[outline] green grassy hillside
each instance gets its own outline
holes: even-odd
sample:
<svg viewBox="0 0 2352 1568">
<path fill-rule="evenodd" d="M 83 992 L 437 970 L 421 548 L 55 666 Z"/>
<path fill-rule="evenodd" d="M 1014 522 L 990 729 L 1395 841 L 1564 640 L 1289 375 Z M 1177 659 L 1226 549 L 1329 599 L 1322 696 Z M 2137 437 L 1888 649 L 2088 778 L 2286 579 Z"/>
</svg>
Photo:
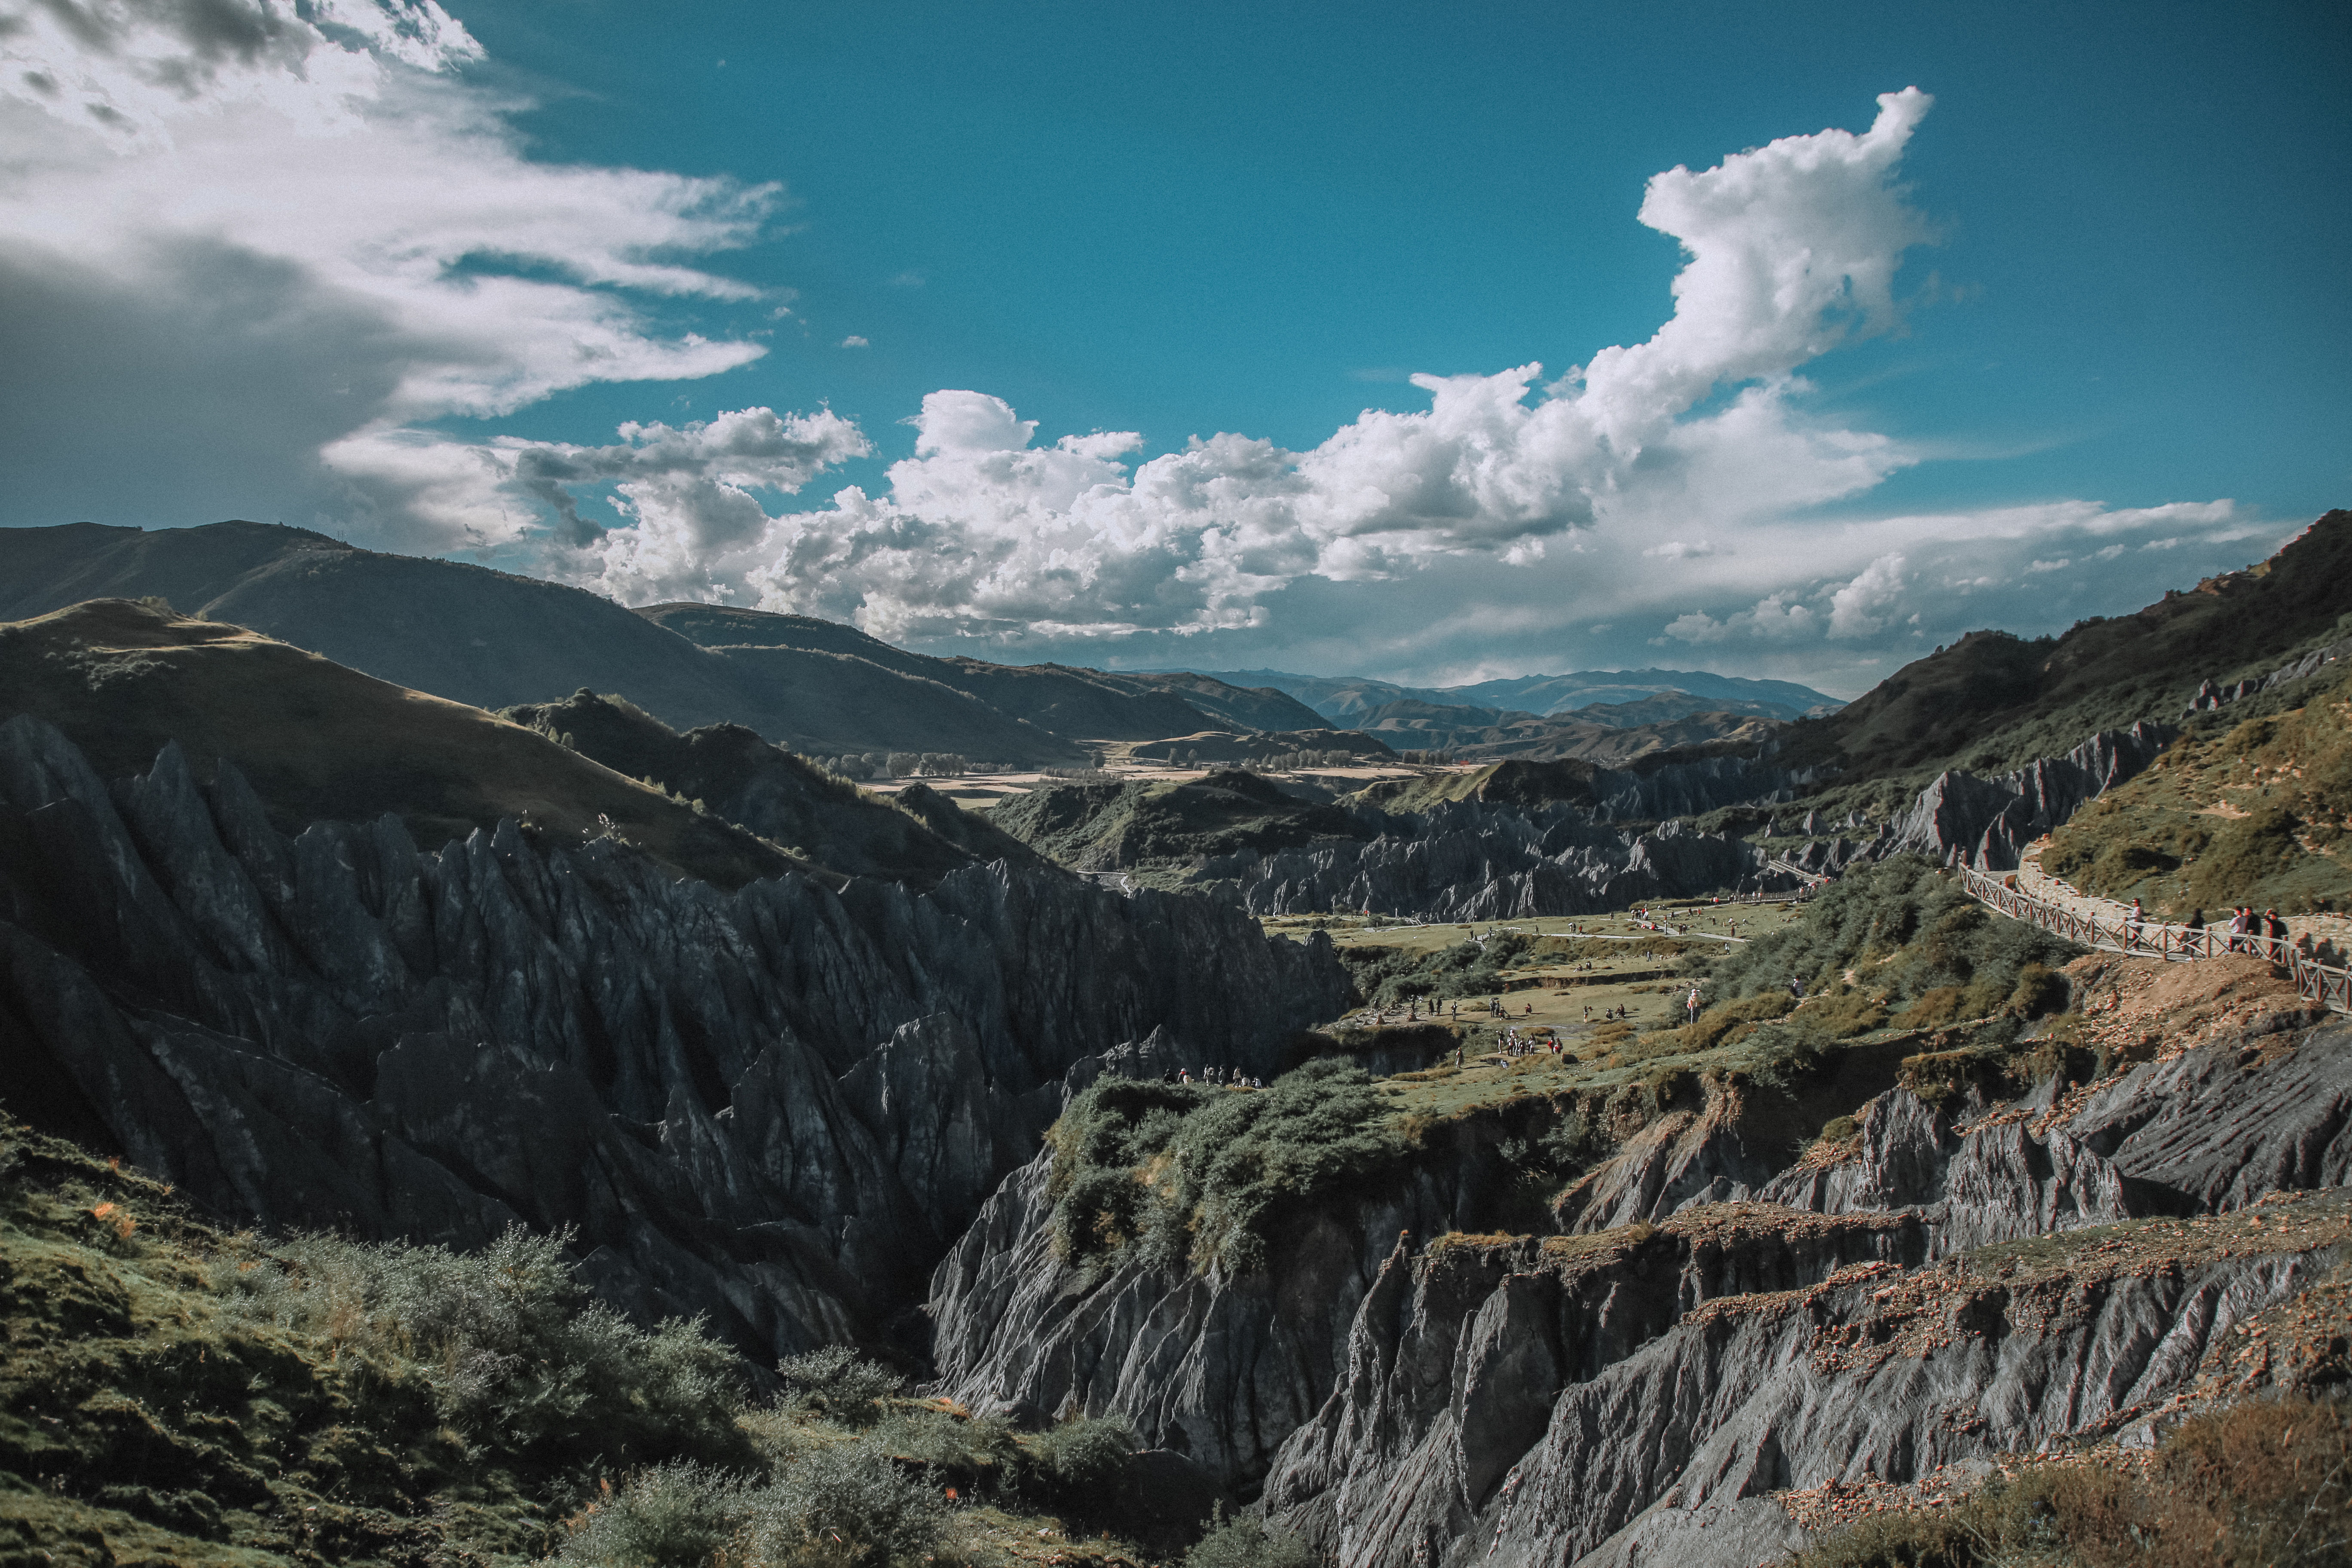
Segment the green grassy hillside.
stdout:
<svg viewBox="0 0 2352 1568">
<path fill-rule="evenodd" d="M 1448 772 L 1412 779 L 1378 781 L 1350 797 L 1358 803 L 1395 813 L 1423 813 L 1441 805 L 1464 801 L 1530 807 L 1559 804 L 1590 807 L 1597 802 L 1593 784 L 1601 765 L 1583 760 L 1541 762 L 1513 759 L 1491 763 L 1469 772 Z"/>
<path fill-rule="evenodd" d="M 992 822 L 1060 864 L 1083 871 L 1188 867 L 1200 856 L 1301 847 L 1322 837 L 1368 837 L 1367 830 L 1344 810 L 1297 800 L 1266 780 L 1246 772 L 1227 771 L 1183 780 L 1156 780 L 1127 784 L 1055 785 L 1009 799 L 991 814 Z"/>
<path fill-rule="evenodd" d="M 2335 675 L 2311 678 L 2312 689 L 2293 710 L 2228 722 L 2229 710 L 2174 743 L 2147 771 L 2089 805 L 2056 832 L 2042 858 L 2042 868 L 2088 892 L 2123 901 L 2136 898 L 2176 919 L 2200 910 L 2213 917 L 2242 904 L 2294 913 L 2352 908 L 2352 669 L 2338 665 Z"/>
<path fill-rule="evenodd" d="M 513 1232 L 481 1255 L 313 1236 L 272 1240 L 209 1227 L 152 1180 L 6 1122 L 0 1133 L 0 1566 L 262 1568 L 319 1563 L 487 1568 L 542 1561 L 623 1568 L 728 1563 L 735 1568 L 912 1568 L 919 1563 L 993 1565 L 1046 1556 L 1073 1567 L 1137 1563 L 1146 1544 L 1172 1555 L 1200 1533 L 1202 1521 L 1139 1489 L 1128 1459 L 1137 1442 L 1121 1422 L 1079 1420 L 1026 1435 L 902 1393 L 899 1375 L 835 1349 L 756 1370 L 683 1320 L 643 1331 L 588 1299 L 557 1238 Z"/>
</svg>

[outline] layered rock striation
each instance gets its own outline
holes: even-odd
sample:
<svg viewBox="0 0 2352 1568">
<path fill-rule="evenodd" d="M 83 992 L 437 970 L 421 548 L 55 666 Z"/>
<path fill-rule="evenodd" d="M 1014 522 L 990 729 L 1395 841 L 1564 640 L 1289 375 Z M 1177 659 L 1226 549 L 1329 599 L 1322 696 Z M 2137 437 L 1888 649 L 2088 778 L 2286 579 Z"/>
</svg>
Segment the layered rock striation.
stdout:
<svg viewBox="0 0 2352 1568">
<path fill-rule="evenodd" d="M 1689 1193 L 1662 1226 L 1392 1257 L 1356 1311 L 1343 1378 L 1316 1418 L 1283 1447 L 1265 1483 L 1264 1507 L 1343 1563 L 1751 1563 L 1803 1543 L 1804 1531 L 1768 1493 L 1870 1479 L 1906 1482 L 1942 1468 L 2139 1427 L 2231 1368 L 2240 1331 L 2329 1273 L 2352 1233 L 2352 1026 L 2333 1025 L 2294 1038 L 2210 1046 L 2136 1069 L 2078 1102 L 2058 1100 L 2056 1081 L 2013 1105 L 1958 1093 L 1935 1105 L 1901 1088 L 1873 1100 L 1843 1157 L 1801 1163 L 1728 1205 L 1720 1181 Z M 1646 1173 L 1738 1166 L 1735 1118 L 1692 1120 L 1618 1157 Z M 1782 1283 L 1664 1288 L 1662 1241 L 1701 1235 L 1783 1274 Z M 1876 1228 L 1874 1258 L 1820 1227 L 1860 1221 Z M 1674 1189 L 1621 1176 L 1615 1190 L 1671 1200 Z M 1660 1303 L 1629 1336 L 1640 1288 Z"/>
</svg>

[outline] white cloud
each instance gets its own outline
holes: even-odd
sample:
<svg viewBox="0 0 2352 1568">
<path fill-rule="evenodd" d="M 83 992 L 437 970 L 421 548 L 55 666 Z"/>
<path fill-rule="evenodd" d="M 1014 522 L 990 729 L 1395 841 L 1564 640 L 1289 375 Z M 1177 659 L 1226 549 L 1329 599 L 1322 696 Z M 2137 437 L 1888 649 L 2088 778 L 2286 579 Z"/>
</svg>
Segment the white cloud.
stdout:
<svg viewBox="0 0 2352 1568">
<path fill-rule="evenodd" d="M 1911 89 L 1885 97 L 1866 135 L 1829 131 L 1738 154 L 1703 174 L 1678 168 L 1652 180 L 1642 220 L 1682 240 L 1689 258 L 1675 282 L 1675 313 L 1647 343 L 1610 349 L 1549 385 L 1536 363 L 1490 374 L 1412 377 L 1432 400 L 1423 412 L 1371 410 L 1303 453 L 1230 434 L 1129 467 L 1139 436 L 1101 433 L 1036 447 L 1034 426 L 984 393 L 940 392 L 925 399 L 917 456 L 890 468 L 887 488 L 844 490 L 832 507 L 775 518 L 763 561 L 712 564 L 712 576 L 768 606 L 850 616 L 881 636 L 1025 638 L 1156 630 L 1195 632 L 1255 624 L 1268 595 L 1309 574 L 1333 584 L 1393 581 L 1441 559 L 1466 556 L 1528 570 L 1565 535 L 1669 511 L 1725 523 L 1859 492 L 1912 459 L 1891 439 L 1810 420 L 1794 367 L 1836 343 L 1893 324 L 1892 277 L 1904 251 L 1927 235 L 1891 177 L 1928 97 Z M 606 590 L 617 538 L 574 569 Z M 1720 410 L 1685 417 L 1719 386 L 1743 384 Z"/>
<path fill-rule="evenodd" d="M 2039 574 L 2063 570 L 2072 565 L 2071 559 L 2063 557 L 2056 560 L 2034 560 L 2030 563 L 2027 569 L 2029 573 Z"/>
<path fill-rule="evenodd" d="M 1713 555 L 1723 552 L 1718 546 L 1708 541 L 1702 540 L 1696 542 L 1674 541 L 1644 550 L 1642 553 L 1646 556 L 1671 559 L 1690 559 Z"/>
<path fill-rule="evenodd" d="M 1767 642 L 1793 642 L 1811 639 L 1819 635 L 1822 616 L 1786 594 L 1776 593 L 1760 599 L 1749 608 L 1717 620 L 1700 611 L 1685 614 L 1667 625 L 1660 643 L 1671 639 L 1703 645 L 1747 639 Z"/>
<path fill-rule="evenodd" d="M 1887 625 L 1907 583 L 1903 571 L 1906 558 L 1898 552 L 1874 559 L 1864 570 L 1831 596 L 1832 611 L 1828 634 L 1832 637 L 1857 638 L 1874 635 Z"/>
<path fill-rule="evenodd" d="M 679 259 L 745 243 L 760 230 L 777 193 L 725 180 L 530 162 L 502 116 L 517 105 L 469 82 L 458 69 L 481 57 L 478 44 L 431 0 L 205 0 L 205 4 L 90 0 L 22 9 L 0 37 L 0 141 L 12 150 L 0 181 L 0 258 L 17 311 L 119 325 L 57 351 L 60 362 L 88 366 L 80 396 L 138 379 L 120 372 L 181 331 L 190 341 L 190 378 L 234 399 L 266 396 L 222 364 L 244 349 L 236 331 L 177 328 L 231 309 L 267 322 L 299 311 L 333 331 L 287 333 L 281 355 L 331 354 L 340 427 L 280 458 L 307 468 L 331 444 L 398 445 L 415 423 L 450 415 L 499 416 L 590 382 L 703 376 L 749 362 L 764 350 L 660 327 L 646 307 L 663 300 L 743 300 L 753 289 Z M 385 542 L 431 550 L 467 542 L 394 495 L 357 498 Z M 531 521 L 529 509 L 509 509 L 509 538 Z M 54 395 L 79 395 L 69 374 Z"/>
<path fill-rule="evenodd" d="M 870 346 L 870 341 L 862 335 L 851 334 L 843 339 L 839 346 L 845 348 L 866 348 Z"/>
</svg>

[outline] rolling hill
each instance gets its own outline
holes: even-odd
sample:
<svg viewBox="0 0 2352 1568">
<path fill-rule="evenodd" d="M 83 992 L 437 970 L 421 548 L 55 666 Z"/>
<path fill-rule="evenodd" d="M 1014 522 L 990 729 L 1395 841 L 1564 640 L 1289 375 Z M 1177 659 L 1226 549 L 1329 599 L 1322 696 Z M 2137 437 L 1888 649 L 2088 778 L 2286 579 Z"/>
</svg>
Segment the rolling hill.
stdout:
<svg viewBox="0 0 2352 1568">
<path fill-rule="evenodd" d="M 249 786 L 251 799 L 278 831 L 294 834 L 318 819 L 366 823 L 391 813 L 426 850 L 511 816 L 530 834 L 573 845 L 611 829 L 673 871 L 728 887 L 809 867 L 765 840 L 487 711 L 385 682 L 239 626 L 179 616 L 155 604 L 100 599 L 0 628 L 0 721 L 28 715 L 62 731 L 105 779 L 143 773 L 167 743 L 176 743 L 194 777 L 210 780 L 221 762 L 232 763 Z"/>
<path fill-rule="evenodd" d="M 1838 700 L 1796 683 L 1720 675 L 1706 671 L 1650 670 L 1588 671 L 1499 679 L 1453 688 L 1417 688 L 1361 677 L 1311 677 L 1268 669 L 1213 672 L 1213 679 L 1273 688 L 1309 704 L 1327 720 L 1360 724 L 1368 711 L 1397 701 L 1414 701 L 1436 706 L 1508 710 L 1549 718 L 1596 705 L 1620 705 L 1671 692 L 1703 700 L 1682 710 L 1728 710 L 1789 720 L 1839 707 Z"/>
<path fill-rule="evenodd" d="M 898 649 L 850 626 L 813 617 L 697 604 L 667 604 L 644 607 L 635 613 L 703 647 L 732 655 L 746 649 L 793 649 L 853 657 L 965 692 L 1004 712 L 1060 734 L 1097 740 L 1152 740 L 1209 729 L 1238 731 L 1320 728 L 1317 712 L 1275 689 L 1245 689 L 1211 678 L 1186 674 L 1130 674 L 1058 665 L 1003 666 L 968 658 L 940 658 Z"/>
<path fill-rule="evenodd" d="M 2265 671 L 2285 656 L 2352 632 L 2352 510 L 2327 512 L 2273 556 L 2242 571 L 2214 576 L 2127 615 L 2083 620 L 2062 636 L 2030 639 L 1997 630 L 1978 631 L 1903 668 L 1834 715 L 1799 721 L 1785 734 L 1779 755 L 1790 767 L 1835 766 L 1847 783 L 1961 766 L 1978 774 L 1997 772 L 2063 752 L 2085 735 L 2147 719 L 2177 719 L 2208 679 L 2226 683 L 2241 672 Z"/>
<path fill-rule="evenodd" d="M 1087 761 L 1081 740 L 1151 739 L 1202 731 L 1314 728 L 1312 710 L 1275 691 L 1245 691 L 1197 677 L 1124 676 L 1051 666 L 1020 668 L 911 654 L 832 622 L 694 605 L 660 605 L 640 615 L 586 591 L 473 565 L 361 550 L 316 531 L 231 521 L 204 527 L 147 531 L 91 525 L 0 530 L 0 619 L 37 616 L 92 598 L 160 598 L 190 616 L 242 626 L 404 687 L 489 710 L 551 700 L 583 688 L 623 696 L 678 730 L 731 721 L 805 753 L 907 750 L 945 752 L 1020 765 Z"/>
</svg>

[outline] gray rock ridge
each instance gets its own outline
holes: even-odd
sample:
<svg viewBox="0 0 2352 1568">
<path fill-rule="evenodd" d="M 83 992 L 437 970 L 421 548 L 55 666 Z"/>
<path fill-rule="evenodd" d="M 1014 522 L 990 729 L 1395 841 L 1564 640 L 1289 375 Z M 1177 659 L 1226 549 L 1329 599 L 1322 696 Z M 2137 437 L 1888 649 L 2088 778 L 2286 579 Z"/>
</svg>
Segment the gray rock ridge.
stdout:
<svg viewBox="0 0 2352 1568">
<path fill-rule="evenodd" d="M 2280 666 L 2260 679 L 2247 679 L 2224 687 L 2210 679 L 2204 681 L 2183 712 L 2184 719 L 2200 711 L 2210 710 L 2309 676 L 2352 655 L 2352 638 L 2318 648 Z"/>
<path fill-rule="evenodd" d="M 1664 1529 L 1670 1512 L 1700 1510 L 1835 1480 L 1907 1479 L 1939 1467 L 2111 1431 L 2180 1391 L 2237 1326 L 2298 1292 L 2329 1268 L 2335 1244 L 2312 1251 L 2194 1255 L 2176 1268 L 2137 1271 L 2091 1261 L 2017 1279 L 1972 1269 L 1848 1268 L 1801 1289 L 1713 1298 L 1590 1379 L 1566 1381 L 1545 1412 L 1545 1425 L 1477 1500 L 1464 1483 L 1497 1464 L 1469 1468 L 1453 1409 L 1483 1359 L 1502 1354 L 1512 1296 L 1531 1293 L 1516 1277 L 1473 1300 L 1413 1278 L 1400 1298 L 1391 1373 L 1351 1407 L 1340 1396 L 1283 1452 L 1264 1494 L 1270 1513 L 1353 1568 L 1420 1563 L 1571 1563 L 1623 1559 L 1621 1531 L 1676 1539 L 1676 1564 L 1738 1564 L 1759 1521 L 1722 1537 Z M 1375 1432 L 1370 1406 L 1413 1366 L 1452 1363 L 1419 1423 L 1399 1401 Z M 1338 1496 L 1317 1468 L 1318 1436 L 1334 1427 L 1358 1441 Z M 1365 1323 L 1350 1343 L 1350 1367 L 1381 1367 L 1385 1325 Z"/>
<path fill-rule="evenodd" d="M 1985 780 L 1958 770 L 1943 773 L 1922 792 L 1907 813 L 1890 826 L 1888 852 L 1913 850 L 1948 864 L 1956 859 L 1985 870 L 2014 870 L 2023 847 L 2066 822 L 2082 805 L 2142 772 L 2179 731 L 2172 726 L 2144 721 L 2126 729 L 2099 731 L 2061 757 L 2041 759 L 2016 772 Z"/>
<path fill-rule="evenodd" d="M 549 846 L 509 821 L 426 855 L 394 818 L 278 834 L 234 768 L 201 784 L 173 745 L 147 774 L 109 786 L 56 730 L 22 714 L 0 726 L 0 1032 L 10 1058 L 53 1062 L 130 1157 L 227 1217 L 478 1246 L 511 1222 L 572 1228 L 601 1290 L 640 1312 L 703 1311 L 745 1345 L 787 1351 L 834 1339 L 875 1340 L 1001 1178 L 1029 1157 L 1076 1061 L 1156 1032 L 1168 1052 L 1274 1070 L 1289 1032 L 1338 1012 L 1347 983 L 1326 944 L 1267 939 L 1240 912 L 1194 897 L 1114 894 L 999 863 L 954 871 L 928 892 L 856 880 L 839 892 L 795 877 L 730 892 L 666 879 L 624 846 Z"/>
<path fill-rule="evenodd" d="M 2092 1092 L 2070 1115 L 2052 1120 L 2055 1079 L 2021 1102 L 1990 1106 L 1976 1089 L 1937 1107 L 1898 1087 L 1864 1105 L 1852 1156 L 1829 1163 L 1801 1163 L 1759 1188 L 1764 1200 L 1825 1214 L 1918 1207 L 1929 1227 L 1933 1257 L 1999 1242 L 2139 1217 L 2230 1211 L 2259 1202 L 2272 1193 L 2343 1186 L 2352 1180 L 2352 1022 L 2337 1020 L 2301 1032 L 2200 1046 L 2165 1061 L 2142 1064 Z"/>
<path fill-rule="evenodd" d="M 1755 1140 L 1743 1123 L 1741 1094 L 1712 1077 L 1704 1083 L 1700 1106 L 1675 1108 L 1627 1139 L 1619 1151 L 1570 1186 L 1554 1204 L 1552 1215 L 1565 1232 L 1588 1234 L 1637 1223 L 1662 1221 L 1683 1210 L 1705 1204 L 1742 1201 L 1754 1195 L 1774 1177 L 1782 1163 Z"/>
<path fill-rule="evenodd" d="M 1368 842 L 1331 839 L 1301 848 L 1223 857 L 1202 865 L 1198 879 L 1259 916 L 1364 908 L 1385 913 L 1466 921 L 1592 913 L 1638 903 L 1741 887 L 1777 885 L 1759 849 L 1738 838 L 1702 833 L 1685 821 L 1673 820 L 1642 832 L 1597 824 L 1567 807 L 1538 814 L 1467 802 L 1432 815 L 1426 826 L 1403 834 L 1389 832 Z"/>
<path fill-rule="evenodd" d="M 2061 1125 L 2034 1131 L 2031 1123 L 2035 1106 L 1991 1108 L 1973 1093 L 1953 1104 L 1932 1107 L 1904 1088 L 1875 1098 L 1859 1113 L 1857 1143 L 1852 1158 L 1833 1164 L 1802 1164 L 1761 1185 L 1762 1199 L 1822 1214 L 1916 1209 L 1929 1229 L 1931 1256 L 1938 1258 L 1997 1242 L 2182 1210 L 2179 1197 L 2129 1175 Z"/>
</svg>

